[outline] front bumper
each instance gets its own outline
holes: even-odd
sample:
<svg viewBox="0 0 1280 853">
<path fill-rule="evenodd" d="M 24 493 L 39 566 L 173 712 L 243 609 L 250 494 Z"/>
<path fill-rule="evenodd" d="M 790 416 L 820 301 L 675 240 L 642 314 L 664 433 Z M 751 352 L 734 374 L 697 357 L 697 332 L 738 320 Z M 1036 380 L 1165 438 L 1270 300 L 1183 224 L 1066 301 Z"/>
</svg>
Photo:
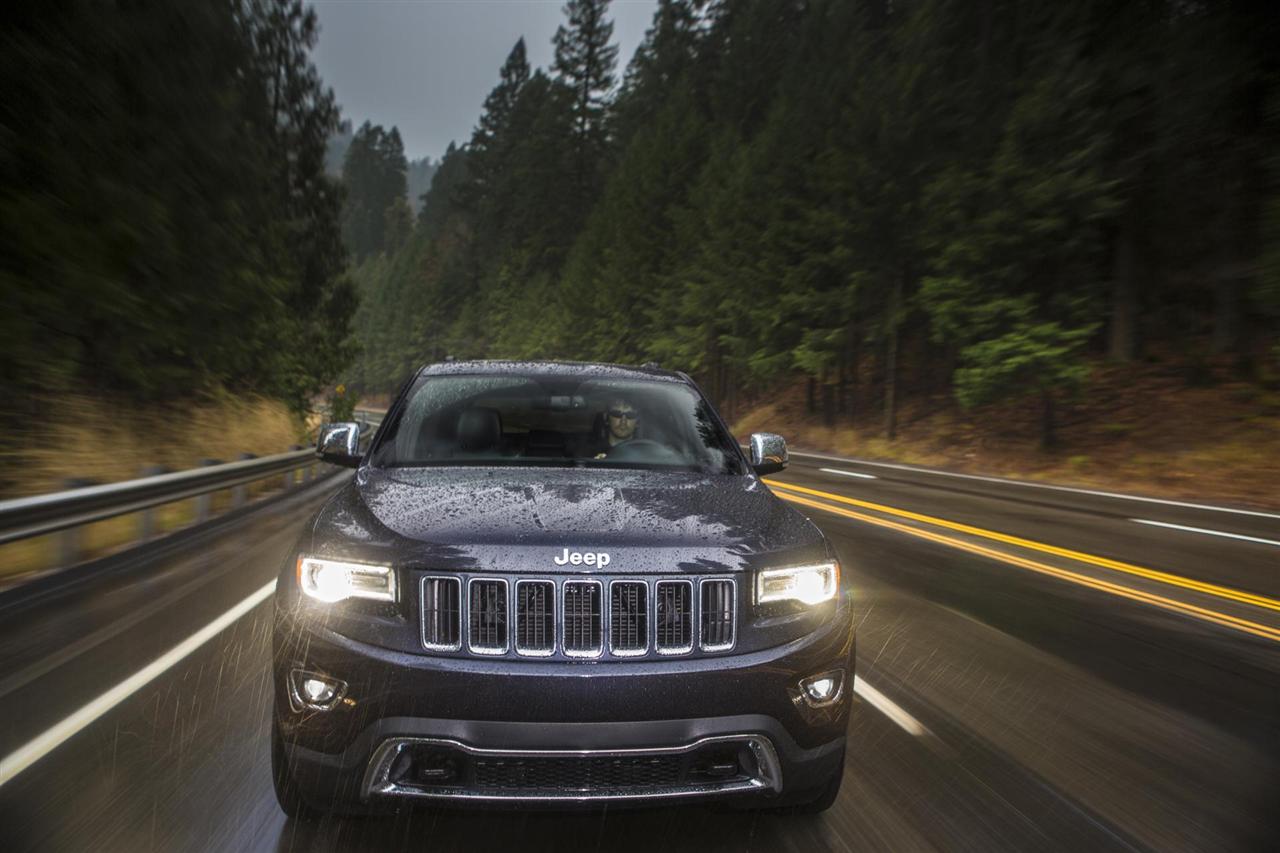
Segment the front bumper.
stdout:
<svg viewBox="0 0 1280 853">
<path fill-rule="evenodd" d="M 854 633 L 847 604 L 819 631 L 782 646 L 758 652 L 694 660 L 630 661 L 577 663 L 443 658 L 395 652 L 358 642 L 318 627 L 304 628 L 286 617 L 276 624 L 276 722 L 292 777 L 316 806 L 386 801 L 399 797 L 447 800 L 459 805 L 500 803 L 540 805 L 660 801 L 674 799 L 772 798 L 781 802 L 821 786 L 842 762 L 853 679 Z M 506 790 L 477 784 L 477 768 L 498 766 L 524 779 L 557 762 L 584 763 L 617 774 L 623 764 L 669 764 L 676 775 L 650 785 L 596 776 L 601 784 L 567 785 L 554 790 L 534 784 Z M 331 711 L 308 711 L 288 702 L 288 682 L 295 668 L 345 681 L 347 692 Z M 812 708 L 799 696 L 799 679 L 837 668 L 846 673 L 840 700 L 824 708 Z M 438 785 L 405 784 L 404 756 L 423 756 L 432 750 L 430 761 L 452 767 L 450 778 Z M 738 750 L 740 772 L 719 781 L 696 775 L 695 768 L 723 749 Z"/>
</svg>

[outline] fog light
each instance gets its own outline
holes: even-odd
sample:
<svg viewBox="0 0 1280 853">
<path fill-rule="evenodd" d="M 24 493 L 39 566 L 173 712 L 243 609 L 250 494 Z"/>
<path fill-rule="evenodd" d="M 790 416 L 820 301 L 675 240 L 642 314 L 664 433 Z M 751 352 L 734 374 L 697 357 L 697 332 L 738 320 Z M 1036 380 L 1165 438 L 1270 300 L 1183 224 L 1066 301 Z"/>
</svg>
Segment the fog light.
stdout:
<svg viewBox="0 0 1280 853">
<path fill-rule="evenodd" d="M 290 699 L 295 711 L 306 709 L 325 711 L 332 709 L 346 692 L 347 686 L 345 682 L 318 674 L 295 669 L 290 674 Z"/>
<path fill-rule="evenodd" d="M 831 705 L 839 701 L 842 695 L 844 674 L 843 670 L 835 670 L 806 678 L 800 682 L 801 693 L 806 703 L 812 707 L 822 707 Z"/>
<path fill-rule="evenodd" d="M 303 680 L 303 692 L 307 702 L 315 704 L 328 704 L 336 694 L 336 687 L 322 680 L 313 678 L 308 678 Z"/>
</svg>

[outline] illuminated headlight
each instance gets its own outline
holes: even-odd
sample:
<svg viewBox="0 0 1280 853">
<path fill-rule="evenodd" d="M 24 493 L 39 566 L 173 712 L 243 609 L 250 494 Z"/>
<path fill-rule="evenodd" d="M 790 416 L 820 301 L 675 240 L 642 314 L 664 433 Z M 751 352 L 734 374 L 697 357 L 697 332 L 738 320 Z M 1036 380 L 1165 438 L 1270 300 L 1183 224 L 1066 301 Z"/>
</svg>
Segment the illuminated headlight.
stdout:
<svg viewBox="0 0 1280 853">
<path fill-rule="evenodd" d="M 358 598 L 394 602 L 396 598 L 395 572 L 388 566 L 360 564 L 306 557 L 299 557 L 297 570 L 299 585 L 304 593 L 311 597 L 324 602 L 335 602 L 350 598 Z"/>
<path fill-rule="evenodd" d="M 792 600 L 814 605 L 833 599 L 836 595 L 839 587 L 839 564 L 834 562 L 786 568 L 763 570 L 757 575 L 757 603 L 765 603 Z"/>
</svg>

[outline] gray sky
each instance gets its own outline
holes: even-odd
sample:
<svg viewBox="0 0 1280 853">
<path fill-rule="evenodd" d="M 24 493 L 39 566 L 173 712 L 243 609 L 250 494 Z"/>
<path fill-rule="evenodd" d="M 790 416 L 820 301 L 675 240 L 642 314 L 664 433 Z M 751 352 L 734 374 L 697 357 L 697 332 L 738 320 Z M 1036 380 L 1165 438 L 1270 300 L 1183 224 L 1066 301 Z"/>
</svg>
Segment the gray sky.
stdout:
<svg viewBox="0 0 1280 853">
<path fill-rule="evenodd" d="M 437 161 L 450 141 L 465 142 L 478 119 L 484 98 L 498 81 L 498 70 L 517 39 L 524 35 L 531 66 L 549 68 L 553 54 L 551 39 L 563 19 L 562 0 L 312 0 L 322 28 L 314 59 L 324 81 L 335 90 L 345 118 L 358 127 L 365 119 L 385 126 L 398 125 L 410 160 L 429 155 Z M 615 24 L 613 43 L 619 44 L 619 79 L 652 19 L 657 0 L 613 0 L 609 13 Z"/>
</svg>

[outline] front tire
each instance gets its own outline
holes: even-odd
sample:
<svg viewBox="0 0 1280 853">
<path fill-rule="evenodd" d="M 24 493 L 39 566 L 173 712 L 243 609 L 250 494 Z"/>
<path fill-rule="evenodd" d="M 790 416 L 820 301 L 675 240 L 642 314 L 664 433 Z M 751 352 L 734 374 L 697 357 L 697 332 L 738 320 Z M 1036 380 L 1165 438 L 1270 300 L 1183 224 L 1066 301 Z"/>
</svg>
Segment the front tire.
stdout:
<svg viewBox="0 0 1280 853">
<path fill-rule="evenodd" d="M 277 724 L 273 721 L 271 728 L 271 769 L 275 794 L 280 807 L 288 817 L 299 821 L 310 822 L 318 820 L 322 814 L 307 801 L 289 768 L 283 739 Z"/>
<path fill-rule="evenodd" d="M 837 801 L 843 778 L 843 754 L 842 752 L 840 767 L 832 776 L 814 799 L 808 802 L 796 805 L 792 810 L 794 814 L 807 815 L 815 815 L 827 811 Z"/>
</svg>

